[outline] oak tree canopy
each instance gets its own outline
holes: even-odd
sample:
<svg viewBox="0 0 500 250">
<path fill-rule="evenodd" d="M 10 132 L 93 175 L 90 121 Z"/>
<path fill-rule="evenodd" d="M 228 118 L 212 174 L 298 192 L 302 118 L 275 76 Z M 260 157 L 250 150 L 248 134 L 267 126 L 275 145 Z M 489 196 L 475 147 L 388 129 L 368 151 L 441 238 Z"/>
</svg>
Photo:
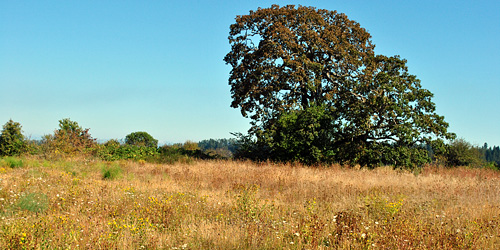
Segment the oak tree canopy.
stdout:
<svg viewBox="0 0 500 250">
<path fill-rule="evenodd" d="M 232 67 L 229 79 L 232 97 L 231 107 L 240 109 L 243 116 L 251 119 L 251 128 L 245 138 L 252 144 L 253 156 L 284 161 L 299 161 L 308 163 L 333 162 L 367 165 L 386 164 L 410 166 L 428 161 L 426 150 L 422 146 L 454 137 L 447 131 L 448 125 L 442 116 L 436 114 L 431 92 L 423 88 L 416 76 L 409 74 L 405 59 L 396 56 L 376 55 L 369 32 L 343 13 L 310 7 L 288 5 L 283 7 L 275 5 L 269 8 L 261 8 L 246 15 L 237 16 L 235 23 L 230 26 L 229 39 L 231 50 L 223 60 Z"/>
</svg>

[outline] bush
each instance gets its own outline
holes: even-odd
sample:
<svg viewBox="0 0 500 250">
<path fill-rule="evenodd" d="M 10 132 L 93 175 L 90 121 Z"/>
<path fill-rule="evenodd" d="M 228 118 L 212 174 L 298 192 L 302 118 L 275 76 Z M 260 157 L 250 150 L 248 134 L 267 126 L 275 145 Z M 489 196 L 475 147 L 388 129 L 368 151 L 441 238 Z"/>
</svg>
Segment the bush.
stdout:
<svg viewBox="0 0 500 250">
<path fill-rule="evenodd" d="M 128 135 L 127 135 L 125 139 L 125 143 L 128 145 L 144 147 L 148 147 L 157 148 L 158 146 L 158 140 L 154 139 L 151 135 L 146 132 L 134 132 Z"/>
<path fill-rule="evenodd" d="M 104 165 L 101 170 L 102 176 L 103 179 L 107 179 L 111 180 L 119 178 L 123 172 L 121 168 L 118 164 L 114 164 L 112 165 Z"/>
<path fill-rule="evenodd" d="M 115 140 L 109 141 L 103 145 L 99 145 L 96 151 L 96 156 L 102 159 L 107 161 L 124 160 L 149 160 L 153 159 L 158 155 L 158 151 L 156 148 L 148 147 L 143 147 L 131 145 L 121 145 Z"/>
<path fill-rule="evenodd" d="M 196 159 L 215 159 L 222 158 L 218 156 L 210 154 L 210 152 L 205 152 L 200 149 L 196 143 L 187 140 L 184 144 L 166 145 L 159 148 L 158 162 L 163 163 L 171 164 L 177 162 L 189 163 Z"/>
<path fill-rule="evenodd" d="M 26 148 L 26 144 L 24 136 L 22 134 L 22 127 L 20 123 L 9 120 L 3 127 L 3 129 L 0 135 L 0 155 L 7 156 L 13 156 L 18 155 L 24 152 Z"/>
<path fill-rule="evenodd" d="M 59 129 L 54 132 L 54 135 L 47 135 L 43 137 L 42 144 L 42 150 L 46 156 L 74 156 L 78 155 L 87 154 L 91 152 L 93 147 L 97 145 L 95 141 L 91 136 L 88 129 L 84 129 L 78 125 L 78 123 L 69 119 L 70 118 L 66 118 L 59 121 Z"/>
<path fill-rule="evenodd" d="M 176 145 L 170 146 L 166 145 L 161 147 L 158 150 L 159 154 L 157 158 L 157 162 L 161 163 L 172 164 L 178 162 L 186 163 L 190 163 L 193 161 L 191 157 L 186 153 L 189 151 L 184 150 L 180 145 Z"/>
<path fill-rule="evenodd" d="M 23 160 L 12 157 L 8 157 L 4 159 L 4 160 L 7 166 L 11 168 L 19 168 L 23 166 L 24 165 Z"/>
<path fill-rule="evenodd" d="M 468 142 L 463 139 L 456 139 L 450 143 L 447 147 L 446 154 L 445 152 L 446 157 L 446 161 L 448 166 L 464 166 L 477 167 L 481 167 L 486 165 L 484 160 L 482 159 L 482 155 L 478 148 L 474 147 Z"/>
<path fill-rule="evenodd" d="M 178 162 L 188 163 L 192 162 L 194 158 L 201 159 L 214 159 L 221 158 L 204 152 L 197 147 L 197 144 L 189 141 L 183 144 L 165 145 L 159 148 L 140 146 L 126 144 L 122 145 L 117 140 L 112 140 L 100 145 L 99 145 L 95 151 L 95 156 L 105 161 L 128 160 L 145 161 L 172 164 Z"/>
</svg>

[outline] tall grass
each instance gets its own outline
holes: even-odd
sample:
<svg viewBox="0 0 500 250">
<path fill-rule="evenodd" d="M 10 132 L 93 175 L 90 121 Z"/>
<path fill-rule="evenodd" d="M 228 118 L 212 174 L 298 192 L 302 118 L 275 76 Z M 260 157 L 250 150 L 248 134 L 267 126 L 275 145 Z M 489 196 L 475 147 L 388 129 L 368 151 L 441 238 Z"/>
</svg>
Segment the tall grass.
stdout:
<svg viewBox="0 0 500 250">
<path fill-rule="evenodd" d="M 7 167 L 14 168 L 18 168 L 23 166 L 23 161 L 20 159 L 16 157 L 5 157 L 3 160 L 3 164 L 1 165 L 5 164 Z"/>
<path fill-rule="evenodd" d="M 376 249 L 499 249 L 500 243 L 500 173 L 492 170 L 459 168 L 455 169 L 428 167 L 417 174 L 385 168 L 370 170 L 351 169 L 334 166 L 327 168 L 309 168 L 298 165 L 228 161 L 197 161 L 187 164 L 179 163 L 166 165 L 127 161 L 116 162 L 108 166 L 105 162 L 82 161 L 67 161 L 49 162 L 33 159 L 23 159 L 23 168 L 4 168 L 0 173 L 0 249 L 142 249 Z M 120 169 L 122 177 L 111 180 L 105 177 L 106 167 Z"/>
<path fill-rule="evenodd" d="M 121 177 L 123 171 L 119 164 L 111 164 L 107 163 L 109 164 L 104 164 L 101 168 L 102 178 L 104 179 L 108 179 L 112 180 Z"/>
</svg>

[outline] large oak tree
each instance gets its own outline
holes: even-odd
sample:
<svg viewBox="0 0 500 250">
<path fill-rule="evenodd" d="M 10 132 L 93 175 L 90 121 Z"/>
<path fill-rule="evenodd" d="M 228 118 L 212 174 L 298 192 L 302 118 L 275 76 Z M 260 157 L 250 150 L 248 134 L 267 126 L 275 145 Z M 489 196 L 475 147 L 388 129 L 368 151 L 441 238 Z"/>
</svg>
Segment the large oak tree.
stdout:
<svg viewBox="0 0 500 250">
<path fill-rule="evenodd" d="M 367 165 L 382 164 L 392 164 L 400 166 L 409 166 L 427 161 L 425 150 L 419 146 L 433 141 L 454 137 L 447 130 L 448 125 L 442 116 L 436 114 L 431 92 L 422 88 L 419 80 L 408 72 L 406 61 L 398 56 L 389 57 L 375 54 L 370 34 L 356 22 L 350 19 L 344 14 L 316 8 L 290 5 L 282 7 L 275 5 L 269 8 L 261 8 L 246 15 L 237 16 L 235 23 L 231 25 L 229 39 L 231 50 L 223 60 L 232 67 L 229 80 L 233 100 L 231 106 L 240 109 L 243 116 L 252 119 L 248 137 L 254 145 L 253 150 L 270 159 L 300 161 L 309 163 L 324 162 L 336 162 Z"/>
</svg>

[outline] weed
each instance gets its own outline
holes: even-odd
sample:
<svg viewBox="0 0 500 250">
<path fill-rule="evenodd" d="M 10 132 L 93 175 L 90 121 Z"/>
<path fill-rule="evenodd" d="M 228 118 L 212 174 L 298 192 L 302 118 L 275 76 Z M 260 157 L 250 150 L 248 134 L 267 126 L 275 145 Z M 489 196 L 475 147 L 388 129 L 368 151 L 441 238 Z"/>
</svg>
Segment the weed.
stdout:
<svg viewBox="0 0 500 250">
<path fill-rule="evenodd" d="M 235 201 L 234 203 L 234 207 L 236 211 L 243 220 L 247 222 L 252 222 L 258 220 L 260 215 L 263 211 L 265 209 L 265 205 L 260 206 L 258 200 L 256 196 L 258 192 L 260 187 L 254 184 L 250 185 L 236 184 L 232 188 L 237 192 L 234 197 Z"/>
<path fill-rule="evenodd" d="M 390 200 L 379 195 L 375 195 L 373 196 L 368 196 L 364 198 L 365 207 L 368 213 L 374 220 L 381 221 L 387 221 L 394 218 L 402 208 L 404 204 L 404 198 L 398 198 L 394 201 L 390 201 Z"/>
<path fill-rule="evenodd" d="M 46 194 L 40 193 L 28 193 L 20 198 L 17 202 L 16 206 L 23 210 L 25 210 L 36 213 L 43 212 L 48 209 L 48 199 Z"/>
<path fill-rule="evenodd" d="M 113 180 L 118 178 L 121 177 L 123 171 L 119 164 L 112 164 L 110 165 L 104 165 L 101 170 L 103 180 L 104 179 Z"/>
<path fill-rule="evenodd" d="M 23 167 L 24 164 L 22 160 L 18 158 L 12 157 L 7 157 L 3 159 L 5 160 L 4 161 L 7 166 L 11 168 L 19 168 Z"/>
</svg>

